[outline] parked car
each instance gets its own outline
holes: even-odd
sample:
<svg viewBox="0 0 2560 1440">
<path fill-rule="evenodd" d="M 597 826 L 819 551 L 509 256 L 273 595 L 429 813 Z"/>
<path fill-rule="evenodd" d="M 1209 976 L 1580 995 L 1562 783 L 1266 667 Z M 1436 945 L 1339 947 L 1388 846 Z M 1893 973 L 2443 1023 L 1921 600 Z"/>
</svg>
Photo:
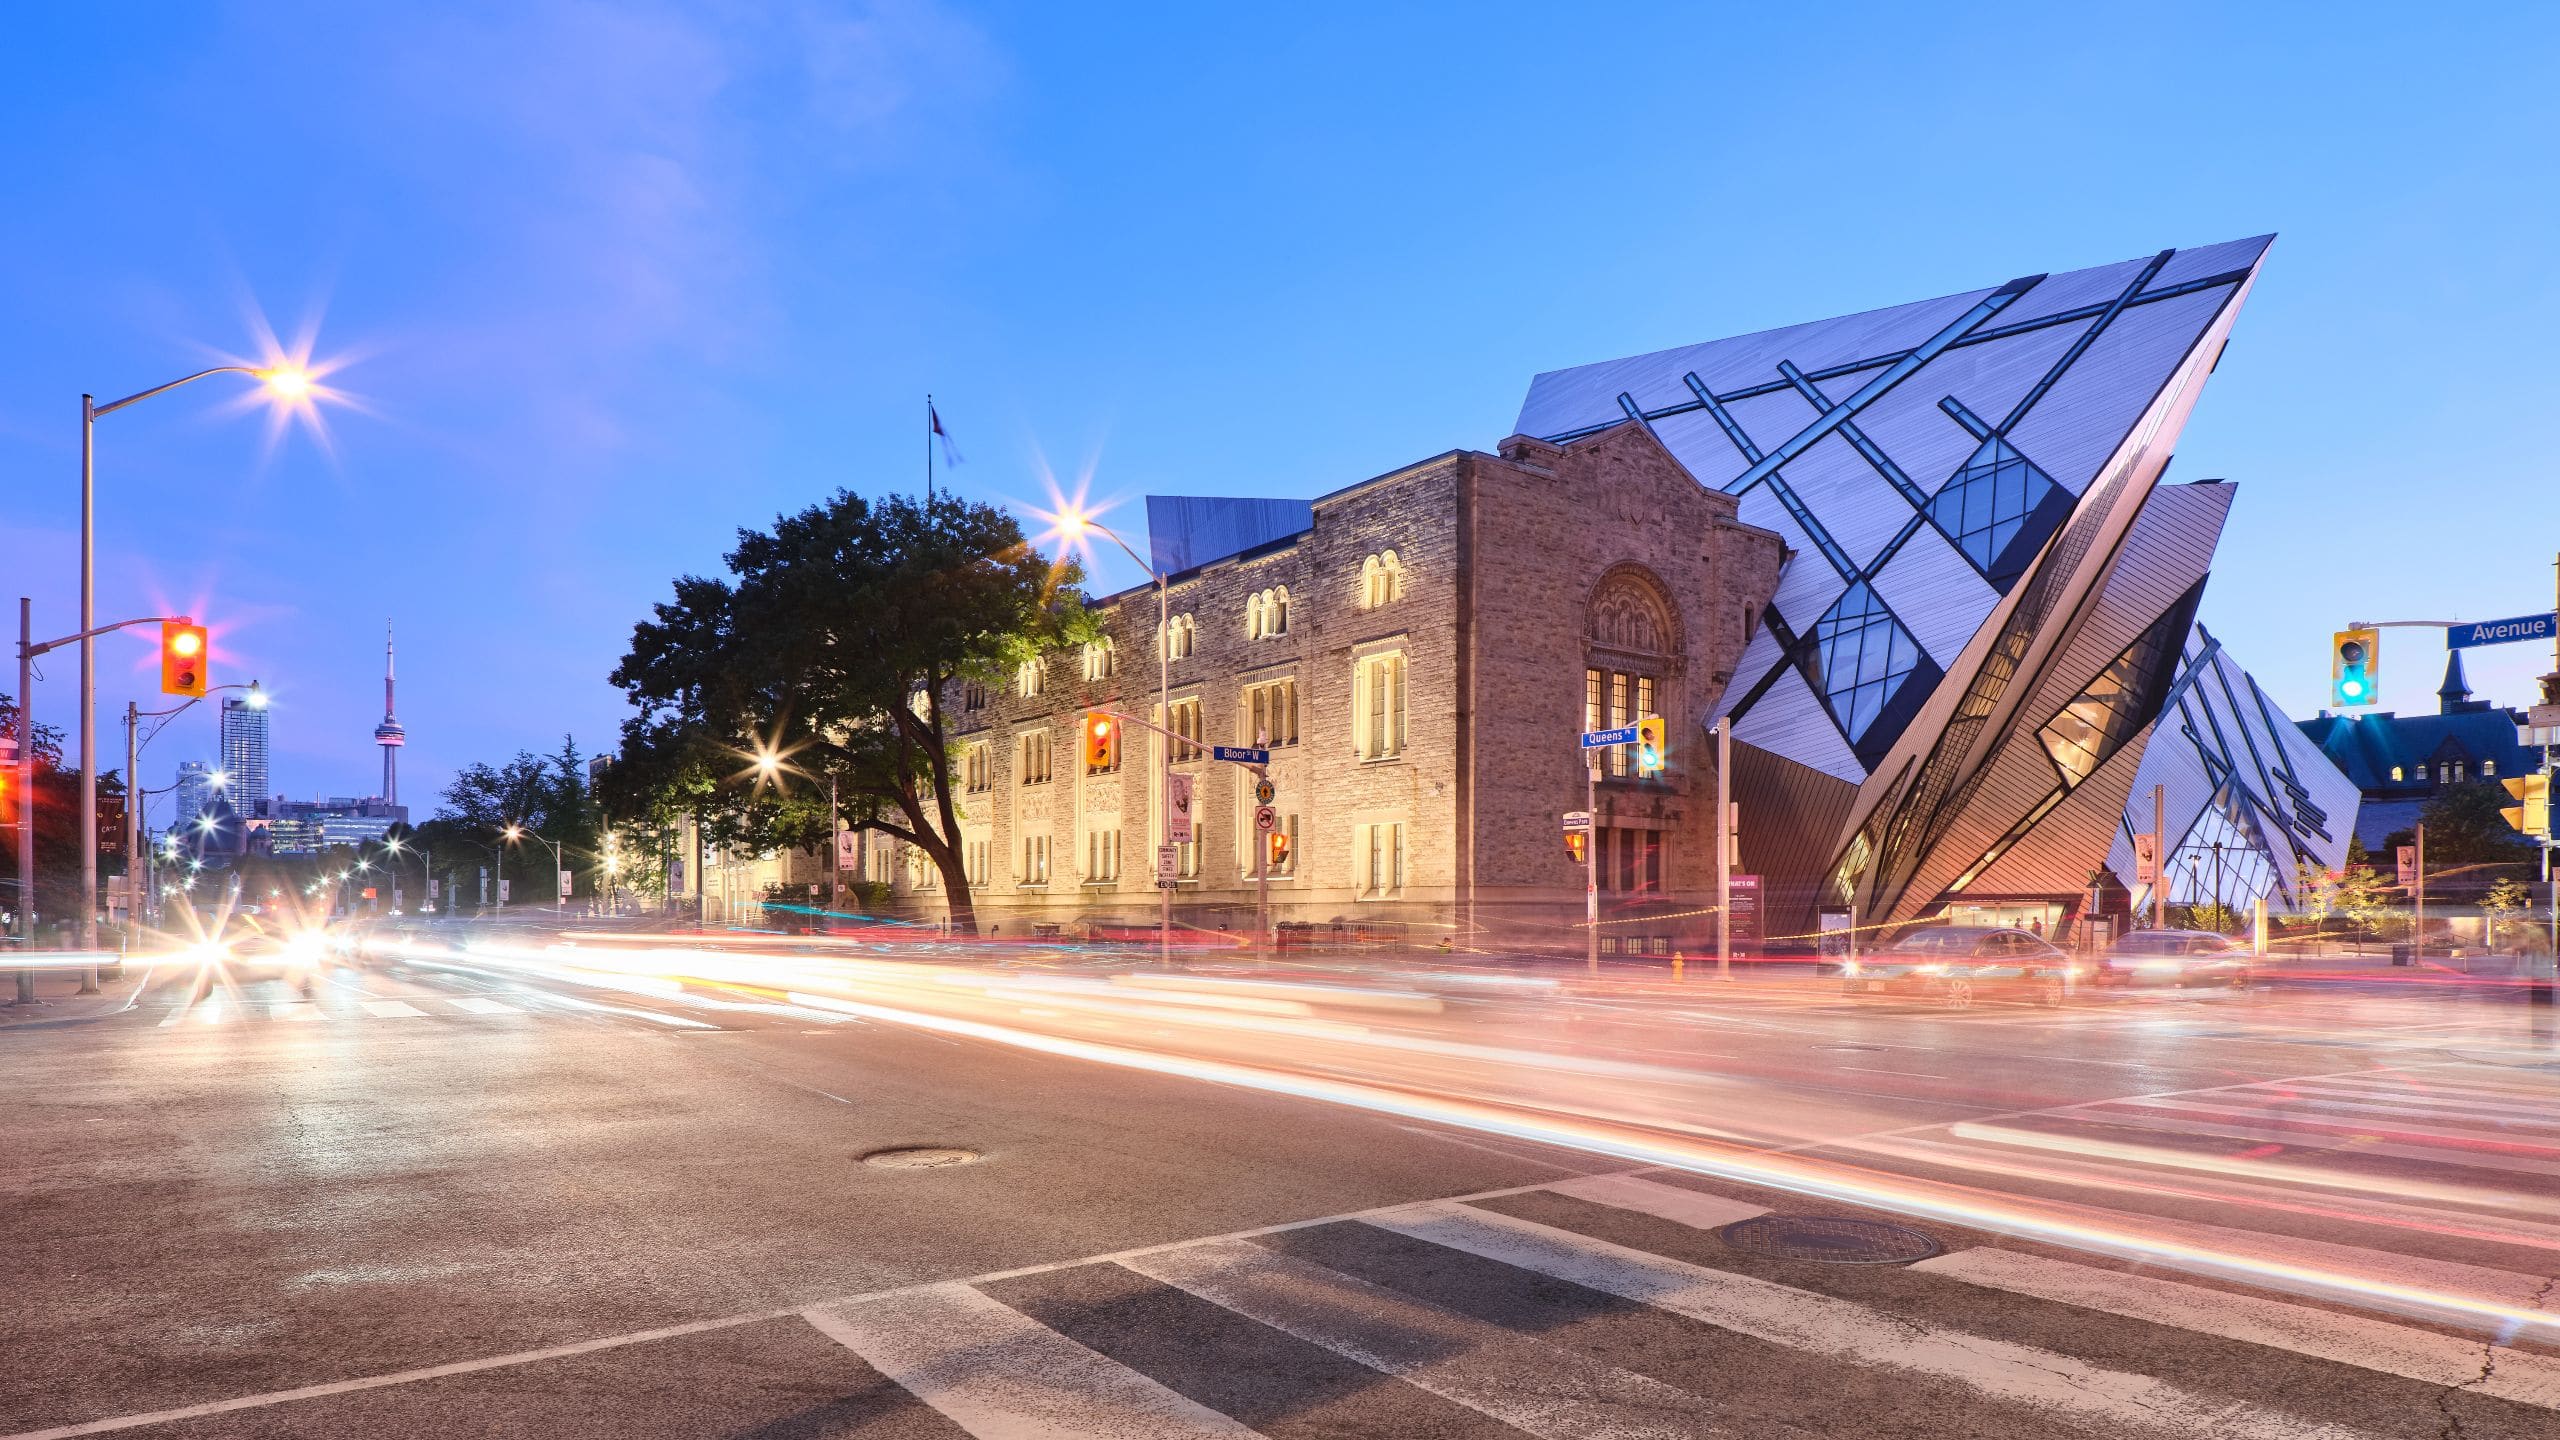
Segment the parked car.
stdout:
<svg viewBox="0 0 2560 1440">
<path fill-rule="evenodd" d="M 2075 966 L 2068 955 L 2039 936 L 2012 927 L 1932 926 L 1910 931 L 1871 955 L 1826 966 L 1826 972 L 1838 975 L 1847 994 L 1901 995 L 1965 1007 L 1979 1000 L 2011 999 L 2059 1005 Z"/>
<path fill-rule="evenodd" d="M 2216 932 L 2172 929 L 2130 931 L 2111 945 L 2096 974 L 2101 983 L 2126 986 L 2149 984 L 2180 986 L 2209 985 L 2247 986 L 2251 977 L 2252 955 L 2250 949 Z"/>
</svg>

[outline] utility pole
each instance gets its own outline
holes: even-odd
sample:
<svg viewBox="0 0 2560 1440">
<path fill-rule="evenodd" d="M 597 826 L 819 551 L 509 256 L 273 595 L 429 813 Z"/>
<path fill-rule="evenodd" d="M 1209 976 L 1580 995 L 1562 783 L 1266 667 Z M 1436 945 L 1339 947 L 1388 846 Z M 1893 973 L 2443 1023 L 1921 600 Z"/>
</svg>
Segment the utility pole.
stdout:
<svg viewBox="0 0 2560 1440">
<path fill-rule="evenodd" d="M 2413 897 L 2413 958 L 2423 962 L 2425 947 L 2424 929 L 2426 878 L 2425 825 L 2419 822 L 2414 828 L 2416 869 Z"/>
<path fill-rule="evenodd" d="M 1730 717 L 1720 719 L 1715 727 L 1717 918 L 1716 922 L 1717 974 L 1718 980 L 1731 980 L 1731 918 L 1733 843 L 1732 804 L 1730 796 Z"/>
<path fill-rule="evenodd" d="M 2165 784 L 2154 784 L 2154 806 L 2152 900 L 2154 929 L 2166 929 L 2166 878 L 2169 859 L 2165 844 Z"/>
<path fill-rule="evenodd" d="M 18 933 L 22 957 L 34 948 L 36 922 L 33 841 L 37 807 L 32 788 L 35 730 L 33 721 L 31 599 L 22 596 L 20 606 L 16 788 L 19 819 L 17 842 L 17 899 Z M 22 968 L 17 973 L 17 1002 L 29 1005 L 35 1001 L 33 970 Z"/>
</svg>

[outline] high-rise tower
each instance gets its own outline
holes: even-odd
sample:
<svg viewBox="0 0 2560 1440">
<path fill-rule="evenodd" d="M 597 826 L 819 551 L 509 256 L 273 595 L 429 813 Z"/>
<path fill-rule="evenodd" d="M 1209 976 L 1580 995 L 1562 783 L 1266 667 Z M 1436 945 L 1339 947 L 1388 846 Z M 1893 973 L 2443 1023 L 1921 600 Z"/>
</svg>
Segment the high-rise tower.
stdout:
<svg viewBox="0 0 2560 1440">
<path fill-rule="evenodd" d="M 385 714 L 373 735 L 383 750 L 382 797 L 388 804 L 398 803 L 396 761 L 399 748 L 405 744 L 405 731 L 394 714 L 394 647 L 390 623 L 386 623 Z"/>
</svg>

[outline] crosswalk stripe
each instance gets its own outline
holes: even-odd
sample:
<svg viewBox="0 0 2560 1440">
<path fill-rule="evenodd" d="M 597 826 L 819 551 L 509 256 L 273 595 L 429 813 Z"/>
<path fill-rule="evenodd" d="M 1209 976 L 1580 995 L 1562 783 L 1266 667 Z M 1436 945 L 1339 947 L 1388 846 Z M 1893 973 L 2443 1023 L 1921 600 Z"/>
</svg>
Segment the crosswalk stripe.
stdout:
<svg viewBox="0 0 2560 1440">
<path fill-rule="evenodd" d="M 2305 1113 L 2378 1116 L 2404 1118 L 2416 1123 L 2444 1119 L 2502 1126 L 2517 1126 L 2537 1131 L 2560 1131 L 2560 1117 L 2551 1106 L 2458 1104 L 2451 1102 L 2400 1101 L 2348 1092 L 2303 1091 L 2262 1098 L 2279 1113 L 2292 1113 L 2297 1107 Z"/>
<path fill-rule="evenodd" d="M 2155 1377 L 2107 1369 L 2057 1352 L 1928 1325 L 1845 1300 L 1690 1263 L 1456 1203 L 1438 1202 L 1364 1216 L 1369 1224 L 1667 1310 L 1786 1347 L 1833 1357 L 1849 1365 L 1882 1367 L 1954 1381 L 2002 1401 L 2049 1412 L 2107 1435 L 2215 1436 L 2233 1440 L 2301 1440 L 2349 1436 L 2356 1432 L 2308 1422 L 2251 1404 L 2201 1396 Z"/>
<path fill-rule="evenodd" d="M 316 1004 L 305 1001 L 272 1003 L 268 1008 L 269 1017 L 274 1020 L 289 1022 L 302 1022 L 321 1021 L 330 1018 Z"/>
<path fill-rule="evenodd" d="M 1250 1440 L 1257 1432 L 1087 1348 L 967 1286 L 952 1282 L 866 1301 L 812 1307 L 801 1313 L 809 1323 L 980 1440 Z"/>
<path fill-rule="evenodd" d="M 2349 1135 L 2389 1133 L 2401 1141 L 2412 1143 L 2443 1142 L 2448 1150 L 2463 1150 L 2474 1144 L 2518 1147 L 2528 1152 L 2560 1158 L 2560 1150 L 2514 1135 L 2411 1120 L 2407 1118 L 2335 1115 L 2304 1109 L 2283 1109 L 2259 1106 L 2242 1107 L 2178 1101 L 2106 1102 L 2058 1113 L 2107 1116 L 2125 1113 L 2183 1114 L 2254 1120 L 2270 1125 Z"/>
<path fill-rule="evenodd" d="M 2553 1099 L 2560 1099 L 2560 1093 L 2536 1103 L 2520 1095 L 2510 1099 L 2487 1099 L 2400 1090 L 2322 1085 L 2296 1087 L 2302 1095 L 2325 1104 L 2340 1103 L 2441 1113 L 2510 1117 L 2549 1122 L 2554 1116 Z"/>
<path fill-rule="evenodd" d="M 494 1000 L 478 997 L 451 997 L 446 1002 L 469 1013 L 487 1015 L 525 1013 L 515 1007 Z"/>
<path fill-rule="evenodd" d="M 1952 1142 L 1928 1142 L 1955 1156 L 1949 1163 L 1969 1165 L 1968 1156 L 2036 1151 L 2041 1155 L 2062 1155 L 2078 1161 L 2162 1168 L 2181 1172 L 2279 1179 L 2293 1185 L 2358 1194 L 2386 1194 L 2397 1198 L 2514 1207 L 2515 1197 L 2482 1186 L 2278 1163 L 2269 1159 L 2197 1152 L 2164 1145 L 2145 1145 L 2091 1136 L 1975 1122 L 1961 1122 L 1946 1129 Z M 1858 1148 L 1879 1149 L 1885 1142 L 1860 1142 Z M 2141 1170 L 2126 1172 L 2139 1179 Z"/>
<path fill-rule="evenodd" d="M 426 1016 L 428 1012 L 401 1000 L 368 1000 L 359 1002 L 364 1009 L 375 1016 L 385 1018 L 418 1017 Z"/>
<path fill-rule="evenodd" d="M 2102 1269 L 2015 1251 L 1973 1248 L 1923 1261 L 1910 1267 L 1977 1285 L 2199 1333 L 2275 1348 L 2437 1385 L 2450 1386 L 2544 1408 L 2560 1408 L 2560 1360 L 2524 1352 L 2500 1351 L 2490 1367 L 2480 1340 L 2436 1333 L 2365 1317 L 2335 1313 L 2253 1295 L 2204 1288 L 2149 1276 Z"/>
<path fill-rule="evenodd" d="M 1712 1405 L 1703 1397 L 1245 1241 L 1218 1241 L 1122 1258 L 1122 1265 L 1547 1440 L 1686 1440 L 1711 1427 Z"/>
<path fill-rule="evenodd" d="M 2111 1127 L 2289 1145 L 2307 1149 L 2348 1150 L 2360 1155 L 2423 1161 L 2510 1172 L 2560 1176 L 2560 1160 L 2549 1161 L 2470 1150 L 2393 1142 L 2366 1142 L 2349 1135 L 2332 1135 L 2216 1121 L 2183 1121 L 2169 1117 L 2123 1112 L 2082 1111 L 2063 1118 Z M 1972 1127 L 1976 1129 L 2017 1129 L 2025 1127 Z"/>
<path fill-rule="evenodd" d="M 1603 1205 L 1635 1211 L 1701 1229 L 1713 1229 L 1767 1213 L 1767 1208 L 1628 1175 L 1604 1175 L 1575 1178 L 1545 1187 L 1549 1191 Z"/>
</svg>

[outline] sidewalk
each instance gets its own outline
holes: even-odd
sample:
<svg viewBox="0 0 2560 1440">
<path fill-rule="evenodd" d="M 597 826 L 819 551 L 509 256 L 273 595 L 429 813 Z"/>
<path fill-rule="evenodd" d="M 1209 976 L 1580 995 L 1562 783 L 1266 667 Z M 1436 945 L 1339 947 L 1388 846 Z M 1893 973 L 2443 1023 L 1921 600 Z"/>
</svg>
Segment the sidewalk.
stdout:
<svg viewBox="0 0 2560 1440">
<path fill-rule="evenodd" d="M 120 979 L 100 976 L 100 994 L 84 996 L 78 993 L 82 972 L 76 968 L 35 968 L 35 1004 L 16 1004 L 16 970 L 8 963 L 16 957 L 0 955 L 0 1033 L 14 1027 L 90 1020 L 123 1009 L 139 988 L 146 965 L 129 965 Z M 45 952 L 37 952 L 31 959 L 45 960 Z"/>
</svg>

